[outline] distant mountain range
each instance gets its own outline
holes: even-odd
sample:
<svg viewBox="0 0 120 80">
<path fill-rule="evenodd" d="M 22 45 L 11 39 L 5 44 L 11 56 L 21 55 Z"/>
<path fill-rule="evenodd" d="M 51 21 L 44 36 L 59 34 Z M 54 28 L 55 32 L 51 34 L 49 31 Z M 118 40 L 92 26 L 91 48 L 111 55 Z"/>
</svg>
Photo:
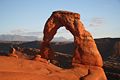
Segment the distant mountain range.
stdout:
<svg viewBox="0 0 120 80">
<path fill-rule="evenodd" d="M 31 41 L 38 40 L 38 38 L 34 36 L 26 36 L 14 35 L 0 35 L 0 40 L 3 41 Z"/>
<path fill-rule="evenodd" d="M 35 36 L 27 36 L 15 35 L 11 35 L 7 34 L 9 35 L 0 35 L 0 41 L 36 41 L 37 40 L 42 41 L 42 38 L 39 38 Z M 60 42 L 69 41 L 69 40 L 63 37 L 56 37 L 51 41 L 56 42 Z"/>
<path fill-rule="evenodd" d="M 55 37 L 55 39 L 54 37 L 52 41 L 55 42 L 64 42 L 69 41 L 69 40 L 63 37 Z"/>
</svg>

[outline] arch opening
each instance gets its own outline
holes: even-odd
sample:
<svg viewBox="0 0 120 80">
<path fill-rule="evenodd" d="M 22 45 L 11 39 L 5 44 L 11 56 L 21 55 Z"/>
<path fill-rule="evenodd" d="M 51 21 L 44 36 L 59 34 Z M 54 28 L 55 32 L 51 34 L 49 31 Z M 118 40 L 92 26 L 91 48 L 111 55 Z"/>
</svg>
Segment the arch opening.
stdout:
<svg viewBox="0 0 120 80">
<path fill-rule="evenodd" d="M 74 36 L 73 36 L 69 30 L 66 29 L 65 26 L 60 27 L 57 31 L 56 34 L 54 35 L 54 37 L 51 42 L 70 42 L 70 41 L 73 41 Z M 54 39 L 57 39 L 57 40 L 54 40 Z M 59 38 L 61 39 L 59 40 Z M 58 40 L 58 41 L 57 40 Z"/>
<path fill-rule="evenodd" d="M 64 68 L 68 68 L 72 67 L 71 62 L 72 62 L 72 58 L 74 50 L 74 46 L 73 39 L 74 38 L 70 31 L 65 28 L 65 26 L 63 26 L 59 28 L 53 38 L 50 42 L 51 46 L 52 51 L 53 49 L 54 55 L 54 60 L 52 62 L 54 64 L 60 67 Z M 54 61 L 55 60 L 58 64 L 54 63 Z"/>
<path fill-rule="evenodd" d="M 72 34 L 71 35 L 70 31 L 66 30 L 67 29 L 63 26 L 64 27 L 60 27 L 57 31 L 57 32 L 54 36 L 54 37 L 51 41 L 52 45 L 51 43 L 52 50 L 54 50 L 54 52 L 59 52 L 65 54 L 72 55 L 74 50 L 74 46 L 73 39 L 74 38 Z"/>
</svg>

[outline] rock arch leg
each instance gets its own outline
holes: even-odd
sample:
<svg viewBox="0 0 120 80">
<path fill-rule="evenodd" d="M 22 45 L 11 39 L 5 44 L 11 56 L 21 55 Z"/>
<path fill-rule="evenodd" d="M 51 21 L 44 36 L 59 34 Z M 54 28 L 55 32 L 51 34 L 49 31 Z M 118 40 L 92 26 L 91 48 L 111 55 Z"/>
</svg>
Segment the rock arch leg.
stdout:
<svg viewBox="0 0 120 80">
<path fill-rule="evenodd" d="M 56 33 L 58 28 L 59 28 L 59 26 L 56 22 L 55 23 L 53 18 L 49 18 L 49 21 L 45 24 L 44 33 L 43 41 L 41 45 L 41 53 L 43 54 L 41 54 L 43 58 L 49 59 L 52 58 L 52 57 L 54 53 L 50 46 L 50 42 L 53 38 Z"/>
</svg>

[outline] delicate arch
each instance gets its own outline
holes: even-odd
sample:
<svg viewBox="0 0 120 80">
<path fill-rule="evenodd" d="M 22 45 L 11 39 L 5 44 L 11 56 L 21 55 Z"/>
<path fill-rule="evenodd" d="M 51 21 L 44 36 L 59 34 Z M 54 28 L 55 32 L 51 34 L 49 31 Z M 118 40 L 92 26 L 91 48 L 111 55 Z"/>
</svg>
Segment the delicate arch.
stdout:
<svg viewBox="0 0 120 80">
<path fill-rule="evenodd" d="M 80 20 L 80 15 L 77 13 L 70 12 L 66 11 L 57 11 L 53 12 L 49 19 L 47 21 L 45 25 L 43 33 L 44 33 L 43 41 L 41 47 L 41 53 L 42 57 L 46 58 L 47 59 L 52 59 L 52 57 L 54 54 L 54 53 L 50 46 L 50 42 L 54 37 L 54 36 L 59 28 L 63 26 L 65 26 L 66 29 L 69 30 L 74 37 L 74 41 L 75 47 L 73 59 L 72 63 L 80 63 L 90 65 L 101 66 L 103 65 L 101 56 L 100 55 L 98 51 L 95 43 L 91 35 L 88 31 L 86 31 L 83 25 Z"/>
</svg>

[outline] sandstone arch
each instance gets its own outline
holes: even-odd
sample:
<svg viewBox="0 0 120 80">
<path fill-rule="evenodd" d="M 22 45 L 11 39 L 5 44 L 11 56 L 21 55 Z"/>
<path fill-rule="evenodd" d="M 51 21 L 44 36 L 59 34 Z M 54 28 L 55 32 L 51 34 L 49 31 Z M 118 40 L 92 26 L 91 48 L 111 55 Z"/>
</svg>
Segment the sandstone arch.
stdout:
<svg viewBox="0 0 120 80">
<path fill-rule="evenodd" d="M 53 38 L 57 31 L 60 27 L 65 26 L 66 29 L 69 30 L 74 37 L 74 39 L 75 49 L 73 54 L 74 54 L 72 63 L 79 63 L 87 65 L 100 66 L 100 68 L 103 64 L 102 60 L 101 55 L 100 55 L 95 43 L 94 40 L 89 32 L 85 30 L 85 29 L 81 21 L 80 20 L 80 15 L 77 13 L 70 12 L 66 11 L 56 11 L 54 12 L 53 12 L 49 19 L 47 21 L 45 25 L 43 33 L 44 33 L 43 41 L 41 47 L 41 53 L 42 57 L 43 57 L 47 59 L 52 59 L 52 56 L 54 53 L 50 46 L 50 42 Z"/>
</svg>

